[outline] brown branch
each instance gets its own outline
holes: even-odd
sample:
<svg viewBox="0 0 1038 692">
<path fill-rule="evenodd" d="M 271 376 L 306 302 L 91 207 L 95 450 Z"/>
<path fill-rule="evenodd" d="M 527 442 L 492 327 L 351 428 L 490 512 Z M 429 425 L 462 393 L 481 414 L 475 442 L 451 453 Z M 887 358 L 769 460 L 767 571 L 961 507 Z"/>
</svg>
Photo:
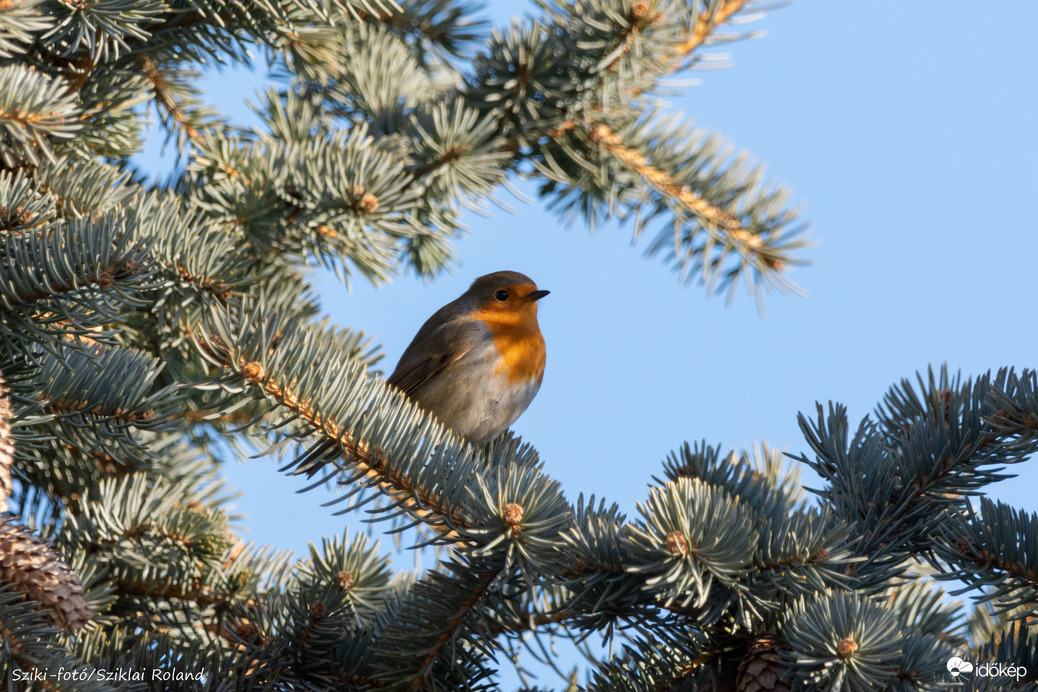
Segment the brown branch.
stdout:
<svg viewBox="0 0 1038 692">
<path fill-rule="evenodd" d="M 189 122 L 187 117 L 179 107 L 165 77 L 148 55 L 139 55 L 138 63 L 151 83 L 155 94 L 155 101 L 164 108 L 174 120 L 180 123 L 191 140 L 197 143 L 201 138 L 201 133 Z"/>
<path fill-rule="evenodd" d="M 241 410 L 228 414 L 224 414 L 214 419 L 210 418 L 213 413 L 203 410 L 189 410 L 184 412 L 179 416 L 189 423 L 195 423 L 212 424 L 217 422 L 235 425 L 240 425 L 248 422 L 254 418 L 253 414 Z"/>
<path fill-rule="evenodd" d="M 38 659 L 34 656 L 25 655 L 25 648 L 21 638 L 14 630 L 6 626 L 0 626 L 0 639 L 4 642 L 5 648 L 9 651 L 12 662 L 16 663 L 18 669 L 28 676 L 24 679 L 31 680 L 34 684 L 38 683 L 40 688 L 44 690 L 58 690 L 49 679 L 51 674 L 47 668 L 37 668 Z M 30 634 L 29 638 L 35 643 L 39 640 Z"/>
<path fill-rule="evenodd" d="M 747 4 L 747 0 L 722 0 L 718 8 L 713 12 L 708 8 L 699 14 L 693 26 L 692 31 L 688 38 L 677 47 L 671 57 L 671 62 L 675 63 L 673 69 L 678 69 L 682 60 L 695 50 L 700 47 L 703 43 L 717 27 L 725 23 L 739 10 Z"/>
<path fill-rule="evenodd" d="M 589 140 L 600 145 L 648 182 L 657 191 L 677 201 L 684 207 L 705 222 L 708 228 L 721 232 L 730 243 L 745 254 L 756 253 L 763 245 L 760 237 L 743 228 L 739 220 L 726 210 L 711 204 L 687 185 L 679 183 L 667 172 L 653 166 L 646 156 L 626 145 L 621 137 L 603 123 L 592 123 L 584 129 Z"/>
<path fill-rule="evenodd" d="M 307 644 L 315 629 L 324 619 L 327 615 L 327 605 L 322 601 L 317 601 L 309 608 L 309 615 L 306 626 L 297 641 L 294 648 L 297 656 L 302 654 L 304 648 Z"/>
<path fill-rule="evenodd" d="M 350 12 L 361 20 L 374 19 L 387 25 L 411 34 L 420 34 L 433 41 L 439 42 L 446 34 L 442 27 L 437 27 L 429 22 L 416 22 L 409 20 L 405 14 L 386 11 L 373 7 L 370 13 L 366 9 L 350 7 Z"/>
<path fill-rule="evenodd" d="M 708 230 L 719 231 L 730 244 L 744 255 L 757 254 L 764 245 L 759 236 L 744 228 L 739 220 L 729 212 L 710 203 L 686 185 L 677 182 L 669 173 L 653 166 L 646 156 L 626 145 L 620 136 L 603 123 L 591 118 L 583 129 L 587 137 L 610 152 L 659 192 L 673 199 L 706 223 Z M 715 11 L 706 8 L 695 20 L 690 34 L 665 61 L 669 72 L 683 68 L 683 59 L 701 46 L 717 27 L 727 22 L 739 10 L 747 4 L 747 0 L 723 0 Z M 657 17 L 649 12 L 647 4 L 639 2 L 632 9 L 633 26 L 626 36 L 624 50 L 606 67 L 610 71 L 615 70 L 616 64 L 626 53 L 638 30 L 654 21 Z M 559 126 L 545 133 L 553 140 L 558 140 L 577 127 L 577 120 L 569 118 Z M 766 263 L 773 269 L 781 269 L 778 260 L 765 259 Z M 640 95 L 643 90 L 635 88 L 629 92 L 632 97 Z"/>
<path fill-rule="evenodd" d="M 5 301 L 7 308 L 14 308 L 37 302 L 53 296 L 84 289 L 84 284 L 90 286 L 95 285 L 102 290 L 107 290 L 111 288 L 116 280 L 131 277 L 139 268 L 135 260 L 128 260 L 120 265 L 100 269 L 100 271 L 89 271 L 80 281 L 73 278 L 71 282 L 61 283 L 49 283 L 46 290 L 41 289 L 32 293 L 15 293 L 13 297 L 19 301 L 13 303 Z"/>
<path fill-rule="evenodd" d="M 426 176 L 444 166 L 455 162 L 462 158 L 469 151 L 468 146 L 462 143 L 449 147 L 443 151 L 441 155 L 420 168 L 415 169 L 412 173 L 413 179 L 405 184 L 404 190 L 416 180 Z"/>
<path fill-rule="evenodd" d="M 661 692 L 665 692 L 672 689 L 691 676 L 698 675 L 702 667 L 716 657 L 716 655 L 701 654 L 694 659 L 689 663 L 676 670 L 670 677 L 657 683 L 655 688 Z"/>
<path fill-rule="evenodd" d="M 125 595 L 140 596 L 150 598 L 171 599 L 196 602 L 201 605 L 211 605 L 223 599 L 201 586 L 200 581 L 196 577 L 190 587 L 186 588 L 169 581 L 122 580 L 118 582 L 118 592 Z"/>
<path fill-rule="evenodd" d="M 629 165 L 641 156 L 641 165 L 633 168 L 663 193 L 673 197 L 699 216 L 708 220 L 716 227 L 725 229 L 736 243 L 747 245 L 751 251 L 762 244 L 757 236 L 741 228 L 739 222 L 721 209 L 712 206 L 685 186 L 679 185 L 665 173 L 651 168 L 643 156 L 624 147 L 616 152 Z M 715 29 L 726 22 L 747 4 L 747 0 L 723 0 L 715 11 L 705 10 L 696 18 L 688 38 L 677 47 L 672 55 L 664 60 L 669 72 L 682 68 L 682 60 L 703 44 Z M 636 2 L 632 7 L 630 28 L 622 35 L 623 47 L 617 56 L 608 64 L 603 72 L 614 72 L 620 59 L 628 53 L 638 32 L 657 21 L 659 17 L 646 2 Z M 571 117 L 544 134 L 554 140 L 558 140 L 577 127 L 577 121 Z M 602 128 L 621 145 L 619 139 L 604 124 L 591 119 L 585 129 L 589 134 Z M 415 180 L 451 160 L 441 158 L 415 174 Z M 514 153 L 519 150 L 519 141 L 512 139 L 504 143 L 502 150 Z M 498 125 L 498 132 L 511 111 L 505 110 Z M 634 88 L 628 93 L 634 98 L 642 93 L 641 88 Z M 518 66 L 518 83 L 524 83 L 522 66 Z M 778 268 L 778 262 L 769 262 L 774 268 Z"/>
<path fill-rule="evenodd" d="M 489 626 L 488 631 L 493 637 L 503 634 L 519 634 L 529 631 L 533 631 L 547 625 L 560 624 L 578 615 L 570 611 L 560 610 L 552 613 L 540 613 L 534 614 L 513 624 L 494 623 Z"/>
<path fill-rule="evenodd" d="M 670 56 L 664 59 L 664 63 L 670 73 L 683 67 L 682 60 L 702 45 L 715 29 L 726 22 L 739 10 L 747 4 L 747 0 L 723 0 L 717 10 L 712 13 L 708 8 L 700 13 L 693 25 L 689 37 L 678 46 Z M 637 2 L 632 9 L 632 13 L 637 21 L 634 28 L 641 28 L 657 20 L 657 15 L 648 14 L 648 7 L 642 7 L 645 3 Z M 573 119 L 568 119 L 562 126 L 547 133 L 552 139 L 557 139 L 577 126 Z M 626 45 L 624 50 L 606 69 L 614 72 L 616 63 L 630 48 Z M 644 90 L 635 87 L 629 92 L 632 97 L 640 95 Z M 629 31 L 625 40 L 629 44 L 634 34 Z M 591 122 L 592 127 L 597 123 Z"/>
<path fill-rule="evenodd" d="M 98 469 L 105 475 L 119 477 L 124 477 L 134 470 L 134 466 L 129 462 L 118 460 L 105 452 L 91 448 L 86 449 L 65 443 L 60 446 L 69 453 L 82 459 L 95 462 Z"/>
<path fill-rule="evenodd" d="M 70 77 L 68 82 L 70 91 L 80 91 L 92 73 L 96 65 L 92 55 L 86 54 L 79 58 L 69 61 L 66 71 Z"/>
<path fill-rule="evenodd" d="M 377 445 L 369 445 L 353 436 L 334 421 L 324 418 L 315 408 L 312 402 L 301 398 L 290 386 L 279 382 L 269 375 L 260 363 L 247 361 L 242 357 L 235 363 L 225 345 L 199 339 L 200 346 L 211 356 L 240 373 L 246 381 L 261 388 L 265 394 L 306 422 L 323 435 L 336 441 L 343 453 L 343 458 L 361 473 L 361 477 L 392 498 L 403 498 L 402 505 L 413 515 L 424 521 L 447 538 L 458 538 L 457 534 L 449 525 L 468 529 L 473 523 L 458 507 L 448 508 L 444 500 L 440 495 L 421 486 L 411 477 L 393 466 L 385 451 Z"/>
<path fill-rule="evenodd" d="M 813 556 L 806 556 L 798 554 L 781 557 L 774 560 L 758 563 L 754 561 L 754 567 L 756 571 L 767 571 L 795 565 L 812 564 L 816 562 L 823 562 L 829 557 L 829 553 L 823 549 L 819 549 Z"/>
<path fill-rule="evenodd" d="M 641 30 L 645 27 L 650 25 L 659 18 L 661 14 L 650 12 L 650 3 L 640 0 L 632 5 L 627 28 L 618 38 L 622 38 L 623 44 L 616 56 L 605 68 L 608 72 L 614 72 L 621 59 L 629 52 Z"/>
<path fill-rule="evenodd" d="M 456 614 L 447 623 L 447 627 L 437 640 L 432 649 L 419 667 L 419 671 L 429 669 L 439 656 L 443 649 L 452 639 L 454 633 L 491 585 L 499 574 L 500 570 L 492 570 L 485 573 L 478 587 L 471 592 L 468 599 L 463 603 Z M 422 689 L 422 682 L 425 676 L 420 673 L 410 685 L 407 690 L 417 690 Z"/>
<path fill-rule="evenodd" d="M 215 279 L 209 279 L 194 275 L 185 267 L 175 262 L 170 265 L 166 265 L 168 269 L 175 273 L 183 281 L 199 287 L 204 291 L 212 295 L 225 304 L 231 298 L 234 293 L 228 283 Z"/>
<path fill-rule="evenodd" d="M 72 199 L 63 196 L 44 181 L 39 179 L 37 166 L 22 163 L 9 170 L 15 171 L 20 170 L 35 183 L 35 191 L 52 199 L 56 210 L 60 211 L 66 208 L 71 208 L 73 217 L 82 217 L 96 220 L 101 217 L 101 213 L 80 210 Z M 24 229 L 21 233 L 11 235 L 17 236 L 24 235 L 29 229 Z M 40 223 L 46 221 L 51 217 L 41 218 Z"/>
<path fill-rule="evenodd" d="M 985 548 L 977 548 L 969 541 L 961 538 L 956 546 L 961 556 L 979 567 L 998 570 L 1017 579 L 1029 582 L 1034 585 L 1038 586 L 1038 572 L 1016 562 L 1006 562 L 998 555 Z"/>
<path fill-rule="evenodd" d="M 34 125 L 39 122 L 54 118 L 59 118 L 63 114 L 59 112 L 35 112 L 23 111 L 17 108 L 7 111 L 0 110 L 0 120 L 4 120 L 11 121 L 27 128 Z"/>
<path fill-rule="evenodd" d="M 711 204 L 687 185 L 679 183 L 669 173 L 653 166 L 645 155 L 627 146 L 621 137 L 603 123 L 592 120 L 583 129 L 588 139 L 604 148 L 641 177 L 660 193 L 678 201 L 685 208 L 704 221 L 711 230 L 720 231 L 729 242 L 744 254 L 754 254 L 764 246 L 759 236 L 744 228 L 735 216 L 723 209 Z M 547 133 L 553 139 L 559 139 L 578 126 L 573 118 L 566 120 L 562 125 Z M 766 260 L 771 268 L 779 268 L 778 261 Z"/>
<path fill-rule="evenodd" d="M 88 409 L 89 403 L 84 401 L 75 401 L 63 398 L 46 403 L 42 410 L 59 415 L 67 415 L 72 414 L 101 416 L 116 419 L 133 424 L 154 422 L 156 418 L 156 412 L 152 409 L 136 412 L 124 407 L 117 408 L 113 411 L 106 411 L 103 405 L 98 405 Z"/>
</svg>

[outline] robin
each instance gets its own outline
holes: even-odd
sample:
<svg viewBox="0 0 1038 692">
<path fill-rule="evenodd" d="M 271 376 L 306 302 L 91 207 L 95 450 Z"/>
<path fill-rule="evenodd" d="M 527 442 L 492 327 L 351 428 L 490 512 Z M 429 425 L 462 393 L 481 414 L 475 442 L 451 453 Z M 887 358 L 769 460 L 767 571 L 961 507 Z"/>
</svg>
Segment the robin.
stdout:
<svg viewBox="0 0 1038 692">
<path fill-rule="evenodd" d="M 500 271 L 477 278 L 465 293 L 433 314 L 418 331 L 387 381 L 474 445 L 483 445 L 505 431 L 529 405 L 541 385 L 545 363 L 545 345 L 537 320 L 537 301 L 550 293 L 546 290 L 539 290 L 531 279 L 518 272 Z M 312 476 L 320 470 L 327 454 L 337 445 L 327 440 L 318 443 L 297 461 L 295 472 Z"/>
<path fill-rule="evenodd" d="M 515 271 L 500 271 L 477 278 L 465 293 L 433 314 L 419 330 L 387 380 L 457 433 L 475 445 L 485 444 L 503 432 L 523 413 L 535 396 L 542 382 L 546 358 L 545 345 L 537 320 L 537 302 L 550 293 L 539 289 L 529 277 Z"/>
</svg>

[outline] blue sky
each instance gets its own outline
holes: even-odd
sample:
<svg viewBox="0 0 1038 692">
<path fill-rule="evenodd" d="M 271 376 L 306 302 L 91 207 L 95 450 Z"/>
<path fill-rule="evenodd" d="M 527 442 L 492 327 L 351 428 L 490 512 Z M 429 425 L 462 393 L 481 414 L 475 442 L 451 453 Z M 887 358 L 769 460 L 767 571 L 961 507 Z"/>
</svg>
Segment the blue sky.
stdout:
<svg viewBox="0 0 1038 692">
<path fill-rule="evenodd" d="M 774 12 L 750 26 L 768 35 L 707 52 L 730 52 L 734 67 L 691 74 L 702 82 L 671 103 L 706 128 L 720 132 L 767 164 L 771 176 L 792 188 L 817 244 L 807 254 L 816 264 L 791 272 L 807 297 L 768 294 L 763 319 L 745 291 L 729 306 L 695 286 L 682 286 L 674 274 L 630 244 L 630 228 L 566 229 L 538 203 L 512 202 L 517 214 L 494 210 L 492 218 L 469 217 L 470 234 L 457 244 L 457 271 L 427 284 L 407 276 L 377 290 L 357 280 L 350 293 L 330 278 L 320 280 L 325 307 L 340 323 L 372 333 L 387 353 L 382 367 L 390 370 L 418 327 L 434 310 L 463 292 L 476 276 L 503 268 L 522 271 L 553 293 L 541 303 L 540 317 L 549 355 L 542 391 L 514 429 L 538 448 L 547 470 L 573 499 L 581 492 L 605 496 L 632 514 L 667 453 L 699 438 L 740 449 L 761 441 L 797 454 L 806 449 L 795 415 L 829 399 L 847 404 L 854 422 L 870 412 L 893 382 L 944 362 L 970 376 L 1003 366 L 1038 367 L 1035 276 L 1038 131 L 1035 127 L 1038 3 L 1016 2 L 988 12 L 967 1 L 869 4 L 804 0 Z M 292 493 L 304 483 L 277 475 L 272 460 L 261 459 L 228 469 L 229 478 L 245 495 L 236 501 L 254 540 L 296 550 L 342 530 L 346 520 L 319 506 L 328 496 Z M 206 85 L 216 101 L 241 122 L 249 122 L 241 104 L 261 79 L 239 73 L 212 76 Z M 1036 510 L 1037 460 L 1015 468 L 1020 478 L 992 487 L 993 496 Z M 493 1 L 487 13 L 500 27 L 517 4 Z"/>
</svg>

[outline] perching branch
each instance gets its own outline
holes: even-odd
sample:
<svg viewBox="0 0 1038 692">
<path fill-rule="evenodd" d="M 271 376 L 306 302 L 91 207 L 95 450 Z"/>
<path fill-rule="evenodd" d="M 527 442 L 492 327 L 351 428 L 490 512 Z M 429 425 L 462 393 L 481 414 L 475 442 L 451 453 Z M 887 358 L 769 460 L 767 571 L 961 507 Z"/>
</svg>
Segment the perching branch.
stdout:
<svg viewBox="0 0 1038 692">
<path fill-rule="evenodd" d="M 454 528 L 466 529 L 472 526 L 471 520 L 457 506 L 449 508 L 440 494 L 423 487 L 413 478 L 394 466 L 387 451 L 376 445 L 369 445 L 341 427 L 336 421 L 323 417 L 312 402 L 300 397 L 290 386 L 282 383 L 268 373 L 261 363 L 241 358 L 234 360 L 226 346 L 216 338 L 199 337 L 198 343 L 205 352 L 236 372 L 248 383 L 259 388 L 268 397 L 284 409 L 296 415 L 316 432 L 327 438 L 341 449 L 343 459 L 351 466 L 352 478 L 362 482 L 368 482 L 412 514 L 448 538 L 457 538 Z"/>
</svg>

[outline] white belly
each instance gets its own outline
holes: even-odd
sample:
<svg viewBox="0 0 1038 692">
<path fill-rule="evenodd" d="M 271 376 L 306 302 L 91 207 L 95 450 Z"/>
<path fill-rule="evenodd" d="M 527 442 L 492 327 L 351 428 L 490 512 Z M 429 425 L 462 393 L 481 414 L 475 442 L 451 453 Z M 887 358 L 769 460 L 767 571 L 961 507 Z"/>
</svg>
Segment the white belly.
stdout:
<svg viewBox="0 0 1038 692">
<path fill-rule="evenodd" d="M 438 418 L 455 432 L 478 446 L 495 438 L 507 429 L 530 404 L 540 387 L 538 378 L 524 382 L 509 382 L 505 374 L 496 372 L 499 358 L 496 349 L 490 346 L 468 354 L 421 387 L 412 397 L 424 408 L 435 412 Z"/>
</svg>

